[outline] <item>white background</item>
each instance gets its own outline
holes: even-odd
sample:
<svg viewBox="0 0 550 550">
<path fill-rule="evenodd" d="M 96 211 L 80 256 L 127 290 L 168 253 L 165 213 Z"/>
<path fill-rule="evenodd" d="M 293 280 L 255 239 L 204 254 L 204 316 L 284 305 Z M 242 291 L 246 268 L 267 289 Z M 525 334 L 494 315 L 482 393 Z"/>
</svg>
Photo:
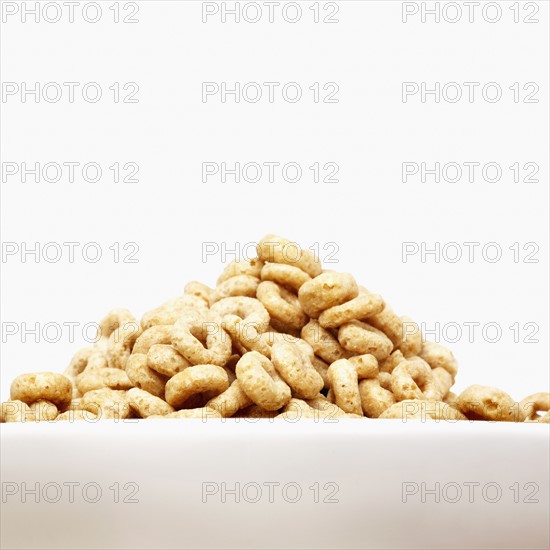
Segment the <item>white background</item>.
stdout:
<svg viewBox="0 0 550 550">
<path fill-rule="evenodd" d="M 1 81 L 17 83 L 80 82 L 73 104 L 66 93 L 58 103 L 2 95 L 2 163 L 97 162 L 104 168 L 102 181 L 86 184 L 77 173 L 76 182 L 22 182 L 18 174 L 1 183 L 2 242 L 19 245 L 80 242 L 73 264 L 66 253 L 54 263 L 19 254 L 2 258 L 2 315 L 1 398 L 7 398 L 11 379 L 22 372 L 46 370 L 62 371 L 75 351 L 86 344 L 81 332 L 84 324 L 97 321 L 112 307 L 128 307 L 136 316 L 181 292 L 186 281 L 197 279 L 213 285 L 223 263 L 220 254 L 203 259 L 203 242 L 234 249 L 274 231 L 309 247 L 319 242 L 322 257 L 337 245 L 336 262 L 325 267 L 352 272 L 360 283 L 382 294 L 398 313 L 409 315 L 433 331 L 440 322 L 440 342 L 455 336 L 452 326 L 462 326 L 462 336 L 450 346 L 461 364 L 455 392 L 473 383 L 500 386 L 517 399 L 548 388 L 548 2 L 537 2 L 539 23 L 515 23 L 511 2 L 498 2 L 503 14 L 497 23 L 486 22 L 479 6 L 471 23 L 465 10 L 458 23 L 421 21 L 420 13 L 403 22 L 401 1 L 338 1 L 337 23 L 314 23 L 309 1 L 300 2 L 303 16 L 294 24 L 287 23 L 276 8 L 274 23 L 267 22 L 267 8 L 259 23 L 221 22 L 219 14 L 202 23 L 202 2 L 190 1 L 139 2 L 138 23 L 113 23 L 112 2 L 100 2 L 103 17 L 95 24 L 85 22 L 78 6 L 71 24 L 66 10 L 58 23 L 22 21 L 21 12 L 8 17 L 1 30 Z M 302 180 L 252 183 L 201 179 L 202 162 L 298 162 L 303 170 Z M 478 170 L 475 182 L 420 182 L 418 175 L 402 183 L 402 162 L 429 163 L 497 162 L 503 169 L 499 183 L 484 182 Z M 274 102 L 220 101 L 220 94 L 201 101 L 202 82 L 300 82 L 304 95 L 297 104 L 282 100 L 279 85 Z M 478 86 L 473 102 L 421 101 L 419 94 L 402 101 L 402 83 L 498 82 L 504 94 L 495 104 L 484 100 Z M 402 243 L 479 242 L 473 262 L 402 258 Z M 78 323 L 73 342 L 66 325 L 58 342 L 49 344 L 42 335 L 22 337 L 23 328 L 52 323 L 49 339 L 67 322 Z M 138 183 L 113 183 L 109 168 L 114 162 L 139 164 Z M 318 81 L 338 83 L 337 103 L 314 103 L 309 86 Z M 338 183 L 312 182 L 310 165 L 335 161 L 339 165 Z M 138 103 L 115 103 L 109 85 L 136 81 Z M 536 183 L 513 182 L 510 164 L 533 162 L 539 166 Z M 514 102 L 509 85 L 537 82 L 537 103 Z M 114 262 L 110 245 L 136 242 L 138 263 Z M 514 262 L 511 245 L 530 243 L 538 245 L 537 263 Z M 98 103 L 84 102 L 80 91 L 86 82 L 99 82 L 104 95 Z M 88 242 L 100 243 L 104 255 L 98 263 L 84 262 L 80 250 Z M 480 248 L 490 241 L 502 247 L 502 258 L 494 264 L 485 260 Z M 481 330 L 486 323 L 497 323 L 503 331 L 499 341 L 490 343 Z M 465 323 L 479 323 L 470 342 Z M 539 327 L 529 343 L 526 322 Z M 532 11 L 519 2 L 522 21 Z M 509 326 L 519 325 L 519 343 Z"/>
</svg>

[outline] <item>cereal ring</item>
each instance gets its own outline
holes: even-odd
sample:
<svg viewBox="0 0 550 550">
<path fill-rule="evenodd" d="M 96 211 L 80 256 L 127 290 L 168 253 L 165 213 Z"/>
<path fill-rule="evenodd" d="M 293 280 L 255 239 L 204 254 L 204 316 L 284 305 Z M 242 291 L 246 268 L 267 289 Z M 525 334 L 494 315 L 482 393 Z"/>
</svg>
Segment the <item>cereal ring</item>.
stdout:
<svg viewBox="0 0 550 550">
<path fill-rule="evenodd" d="M 444 403 L 448 404 L 453 407 L 456 408 L 457 399 L 457 395 L 453 392 L 449 391 L 445 396 L 443 400 Z"/>
<path fill-rule="evenodd" d="M 327 373 L 329 366 L 326 362 L 316 356 L 315 355 L 311 361 L 313 367 L 321 377 L 324 383 L 324 389 L 328 389 L 330 386 Z"/>
<path fill-rule="evenodd" d="M 75 353 L 66 369 L 63 374 L 70 379 L 74 378 L 82 372 L 86 367 L 91 356 L 94 354 L 95 350 L 93 347 L 87 347 L 83 348 Z"/>
<path fill-rule="evenodd" d="M 315 354 L 325 361 L 330 364 L 340 359 L 349 357 L 351 354 L 341 346 L 337 339 L 327 330 L 320 326 L 319 322 L 312 319 L 302 328 L 301 335 L 302 339 L 306 341 L 312 347 Z"/>
<path fill-rule="evenodd" d="M 403 316 L 401 317 L 402 325 L 402 333 L 399 348 L 406 358 L 419 355 L 423 347 L 422 338 L 422 334 L 418 325 L 409 317 Z"/>
<path fill-rule="evenodd" d="M 19 400 L 10 400 L 0 404 L 0 423 L 34 421 L 36 420 L 35 413 L 27 404 Z"/>
<path fill-rule="evenodd" d="M 206 406 L 216 410 L 220 413 L 222 417 L 231 417 L 238 411 L 247 407 L 253 404 L 252 400 L 247 395 L 242 389 L 239 381 L 235 379 L 228 388 L 227 390 L 207 402 Z"/>
<path fill-rule="evenodd" d="M 172 345 L 160 344 L 153 344 L 150 348 L 147 354 L 147 363 L 148 367 L 159 373 L 169 377 L 171 377 L 187 368 L 190 364 Z"/>
<path fill-rule="evenodd" d="M 370 418 L 378 418 L 381 414 L 395 403 L 395 399 L 392 392 L 382 387 L 378 379 L 375 378 L 371 379 L 364 379 L 359 382 L 359 391 L 362 410 L 365 415 Z"/>
<path fill-rule="evenodd" d="M 380 363 L 380 372 L 390 373 L 390 375 L 393 371 L 405 358 L 401 351 L 397 349 L 390 354 L 387 358 Z"/>
<path fill-rule="evenodd" d="M 340 305 L 337 305 L 324 310 L 319 316 L 319 321 L 320 325 L 326 328 L 334 328 L 353 320 L 361 320 L 381 312 L 385 305 L 381 296 L 370 292 L 359 286 L 359 294 L 354 298 Z"/>
<path fill-rule="evenodd" d="M 173 325 L 155 325 L 143 331 L 143 332 L 136 340 L 132 350 L 132 354 L 147 354 L 152 346 L 156 344 L 171 344 L 173 331 Z"/>
<path fill-rule="evenodd" d="M 80 410 L 92 413 L 99 418 L 104 418 L 125 419 L 129 417 L 131 412 L 126 393 L 125 391 L 117 390 L 113 390 L 109 388 L 102 388 L 90 391 L 83 395 L 80 402 Z"/>
<path fill-rule="evenodd" d="M 428 364 L 420 358 L 413 358 L 402 361 L 394 370 L 391 375 L 391 385 L 392 391 L 397 401 L 412 400 L 417 399 L 438 401 L 442 398 L 442 394 L 434 378 L 431 370 Z"/>
<path fill-rule="evenodd" d="M 287 326 L 298 331 L 308 322 L 308 318 L 303 311 L 297 296 L 283 287 L 271 281 L 262 281 L 257 288 L 257 298 L 265 307 L 269 314 L 272 323 L 275 321 L 283 326 Z"/>
<path fill-rule="evenodd" d="M 372 326 L 385 333 L 397 349 L 401 345 L 403 332 L 403 321 L 391 308 L 387 303 L 383 310 L 379 313 L 369 317 L 368 321 Z"/>
<path fill-rule="evenodd" d="M 354 365 L 348 359 L 341 359 L 331 364 L 328 370 L 328 376 L 334 396 L 335 404 L 345 412 L 362 415 L 361 401 L 359 392 L 357 371 Z"/>
<path fill-rule="evenodd" d="M 227 373 L 222 367 L 211 364 L 202 364 L 190 367 L 170 378 L 166 385 L 166 401 L 176 409 L 180 409 L 191 396 L 205 392 L 216 392 L 218 395 L 226 390 L 229 385 Z"/>
<path fill-rule="evenodd" d="M 433 420 L 433 417 L 427 412 L 422 412 L 420 408 L 417 404 L 418 401 L 410 400 L 406 400 L 394 404 L 380 414 L 378 418 L 387 419 L 399 419 L 405 422 L 412 420 L 419 420 L 423 422 L 427 420 Z"/>
<path fill-rule="evenodd" d="M 79 391 L 83 395 L 90 391 L 102 388 L 109 388 L 119 390 L 126 390 L 131 388 L 133 384 L 126 371 L 116 368 L 101 368 L 91 369 L 88 367 L 82 374 L 77 377 L 76 384 Z M 130 362 L 130 359 L 127 364 L 127 369 Z"/>
<path fill-rule="evenodd" d="M 107 350 L 107 357 L 109 368 L 118 368 L 124 370 L 127 361 L 136 340 L 141 333 L 141 326 L 135 319 L 126 321 L 119 326 L 110 334 Z"/>
<path fill-rule="evenodd" d="M 342 304 L 357 297 L 359 293 L 357 284 L 352 276 L 347 273 L 324 272 L 301 286 L 298 295 L 299 300 L 304 312 L 311 317 L 316 318 L 325 310 Z"/>
<path fill-rule="evenodd" d="M 258 332 L 262 333 L 266 331 L 269 324 L 270 317 L 268 312 L 262 303 L 258 299 L 247 297 L 231 297 L 224 298 L 212 305 L 211 310 L 212 313 L 222 319 L 227 315 L 235 315 L 243 319 L 245 324 L 255 326 Z"/>
<path fill-rule="evenodd" d="M 237 364 L 236 369 L 236 374 L 242 389 L 254 403 L 269 411 L 277 410 L 285 405 L 291 398 L 291 391 L 289 387 L 279 375 L 270 360 L 258 352 L 252 351 L 243 355 Z"/>
<path fill-rule="evenodd" d="M 432 369 L 432 374 L 439 388 L 441 396 L 446 396 L 453 384 L 453 378 L 448 371 L 441 367 L 436 368 Z"/>
<path fill-rule="evenodd" d="M 284 264 L 267 263 L 263 266 L 260 277 L 262 281 L 270 281 L 295 291 L 298 292 L 301 286 L 305 283 L 311 280 L 310 276 L 298 267 Z"/>
<path fill-rule="evenodd" d="M 525 422 L 540 422 L 547 423 L 548 421 L 549 415 L 537 415 L 539 411 L 547 412 L 550 408 L 550 394 L 546 392 L 540 392 L 528 396 L 521 401 L 519 405 L 519 409 L 526 417 Z"/>
<path fill-rule="evenodd" d="M 420 357 L 426 361 L 433 369 L 439 367 L 443 368 L 449 372 L 454 380 L 457 373 L 458 367 L 457 361 L 451 351 L 438 343 L 428 341 L 424 341 L 420 355 Z"/>
<path fill-rule="evenodd" d="M 279 413 L 278 410 L 272 411 L 268 411 L 254 404 L 250 406 L 237 412 L 234 416 L 234 418 L 240 418 L 253 419 L 256 421 L 262 418 L 267 418 L 271 419 L 277 417 Z"/>
<path fill-rule="evenodd" d="M 221 325 L 213 321 L 208 320 L 205 318 L 202 320 L 197 319 L 193 320 L 183 319 L 178 320 L 174 326 L 172 338 L 172 344 L 177 351 L 188 361 L 193 365 L 201 365 L 210 364 L 220 366 L 225 365 L 231 355 L 231 339 L 228 334 Z"/>
<path fill-rule="evenodd" d="M 492 387 L 477 385 L 472 385 L 467 388 L 458 396 L 456 406 L 468 419 L 473 420 L 506 421 L 510 422 L 525 421 L 525 412 L 521 410 L 511 397 L 505 392 L 496 388 Z"/>
<path fill-rule="evenodd" d="M 152 415 L 165 415 L 174 412 L 174 408 L 158 397 L 138 388 L 132 388 L 127 393 L 127 398 L 130 408 L 142 418 L 146 418 Z"/>
<path fill-rule="evenodd" d="M 224 298 L 237 296 L 256 297 L 256 290 L 260 282 L 259 278 L 248 275 L 237 275 L 220 283 L 211 293 L 209 303 L 211 305 Z"/>
<path fill-rule="evenodd" d="M 133 386 L 146 391 L 157 397 L 162 398 L 164 395 L 165 388 L 168 378 L 148 367 L 146 354 L 132 354 L 129 359 L 126 366 L 126 373 Z"/>
<path fill-rule="evenodd" d="M 51 372 L 40 372 L 20 375 L 13 380 L 10 390 L 10 400 L 15 401 L 22 401 L 25 403 L 30 404 L 42 399 L 49 401 L 53 403 L 60 408 L 63 408 L 69 404 L 72 398 L 72 388 L 71 381 L 63 375 Z"/>
<path fill-rule="evenodd" d="M 98 420 L 98 416 L 90 411 L 77 409 L 79 410 L 70 409 L 56 416 L 55 421 L 71 421 L 69 422 L 78 421 L 94 421 Z"/>
<path fill-rule="evenodd" d="M 374 356 L 370 354 L 366 354 L 362 355 L 359 355 L 349 358 L 349 360 L 355 368 L 356 368 L 359 380 L 377 378 L 379 374 L 378 362 Z"/>
<path fill-rule="evenodd" d="M 47 421 L 54 420 L 58 415 L 59 411 L 55 404 L 49 401 L 45 400 L 39 400 L 30 405 L 30 408 L 34 413 L 37 421 Z"/>
<path fill-rule="evenodd" d="M 104 318 L 100 321 L 98 331 L 98 340 L 106 345 L 112 333 L 126 322 L 134 322 L 135 318 L 129 310 L 121 308 L 117 309 L 114 309 L 108 312 Z"/>
<path fill-rule="evenodd" d="M 219 285 L 229 279 L 241 275 L 248 275 L 256 278 L 260 278 L 261 271 L 263 267 L 264 262 L 258 258 L 254 258 L 249 260 L 243 259 L 229 263 L 224 269 L 222 273 L 217 280 L 216 285 Z"/>
<path fill-rule="evenodd" d="M 198 408 L 188 409 L 184 409 L 180 410 L 164 415 L 152 415 L 148 417 L 149 419 L 156 418 L 163 418 L 172 419 L 176 418 L 193 419 L 201 419 L 204 421 L 214 418 L 222 418 L 219 412 L 209 407 L 200 407 Z"/>
<path fill-rule="evenodd" d="M 297 244 L 286 239 L 275 235 L 270 234 L 261 239 L 257 246 L 257 252 L 260 259 L 266 262 L 289 265 L 298 267 L 312 277 L 319 275 L 322 271 L 321 263 L 310 250 L 300 248 Z"/>
<path fill-rule="evenodd" d="M 333 418 L 348 417 L 349 415 L 335 404 L 331 402 L 326 398 L 321 395 L 313 399 L 307 400 L 306 399 L 306 403 L 313 409 L 319 411 L 321 418 Z"/>
<path fill-rule="evenodd" d="M 249 351 L 256 351 L 268 357 L 271 355 L 271 349 L 263 333 L 259 333 L 255 324 L 247 324 L 238 316 L 229 314 L 225 316 L 222 322 L 222 326 L 229 334 L 236 350 L 243 355 Z"/>
<path fill-rule="evenodd" d="M 288 385 L 297 397 L 308 399 L 313 398 L 318 395 L 324 384 L 323 379 L 313 367 L 308 356 L 304 354 L 296 344 L 288 343 L 275 343 L 271 349 L 271 360 L 275 368 L 282 378 Z"/>
<path fill-rule="evenodd" d="M 156 308 L 144 314 L 141 320 L 141 325 L 144 331 L 154 325 L 173 325 L 177 320 L 183 316 L 188 316 L 193 317 L 206 315 L 208 308 L 207 304 L 199 297 L 191 294 L 186 294 L 168 301 Z"/>
<path fill-rule="evenodd" d="M 209 305 L 210 301 L 210 297 L 213 291 L 214 290 L 202 283 L 197 281 L 191 281 L 185 285 L 184 290 L 184 295 L 191 295 L 201 299 L 205 304 L 205 305 Z"/>
<path fill-rule="evenodd" d="M 381 331 L 361 321 L 351 321 L 341 326 L 338 331 L 338 340 L 343 347 L 349 351 L 360 354 L 371 354 L 378 360 L 382 360 L 388 357 L 393 348 L 393 344 L 389 338 Z"/>
</svg>

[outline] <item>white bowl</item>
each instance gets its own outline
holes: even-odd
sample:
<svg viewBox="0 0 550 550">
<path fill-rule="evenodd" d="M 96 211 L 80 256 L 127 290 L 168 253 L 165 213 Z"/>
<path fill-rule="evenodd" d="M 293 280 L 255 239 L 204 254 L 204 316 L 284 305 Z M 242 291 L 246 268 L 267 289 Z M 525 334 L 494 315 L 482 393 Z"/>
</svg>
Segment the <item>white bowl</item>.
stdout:
<svg viewBox="0 0 550 550">
<path fill-rule="evenodd" d="M 159 420 L 4 424 L 0 427 L 2 480 L 1 543 L 2 549 L 157 548 L 417 548 L 549 548 L 549 425 L 534 424 L 376 420 L 304 421 L 297 422 L 243 419 Z"/>
</svg>

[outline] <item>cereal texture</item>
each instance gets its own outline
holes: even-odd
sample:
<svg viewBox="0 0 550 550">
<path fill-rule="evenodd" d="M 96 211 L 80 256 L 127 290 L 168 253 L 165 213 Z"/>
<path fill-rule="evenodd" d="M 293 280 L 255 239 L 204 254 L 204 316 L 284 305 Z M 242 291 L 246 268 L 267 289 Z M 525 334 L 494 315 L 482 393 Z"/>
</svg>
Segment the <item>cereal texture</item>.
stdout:
<svg viewBox="0 0 550 550">
<path fill-rule="evenodd" d="M 342 419 L 371 418 L 430 421 L 507 421 L 535 424 L 550 422 L 550 394 L 541 392 L 527 396 L 519 402 L 498 388 L 472 385 L 457 395 L 452 391 L 458 372 L 458 363 L 452 352 L 443 345 L 425 339 L 416 321 L 395 311 L 378 293 L 358 284 L 352 274 L 324 269 L 314 252 L 286 238 L 270 234 L 249 249 L 258 257 L 229 262 L 212 287 L 199 281 L 189 281 L 181 294 L 136 317 L 126 308 L 113 309 L 99 322 L 97 342 L 76 352 L 62 374 L 47 372 L 21 374 L 11 383 L 10 400 L 0 405 L 0 422 L 47 422 L 84 420 L 89 421 L 138 418 L 198 419 L 212 421 L 233 417 L 252 421 L 309 421 L 330 422 Z"/>
</svg>

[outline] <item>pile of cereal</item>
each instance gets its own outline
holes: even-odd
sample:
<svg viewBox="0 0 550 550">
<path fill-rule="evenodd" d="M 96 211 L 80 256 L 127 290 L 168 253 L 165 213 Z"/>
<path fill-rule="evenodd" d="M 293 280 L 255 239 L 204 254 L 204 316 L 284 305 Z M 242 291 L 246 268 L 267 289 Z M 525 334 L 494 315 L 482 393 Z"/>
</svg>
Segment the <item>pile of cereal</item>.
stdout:
<svg viewBox="0 0 550 550">
<path fill-rule="evenodd" d="M 324 270 L 313 253 L 284 238 L 269 234 L 257 244 L 257 259 L 231 262 L 224 270 L 213 289 L 197 281 L 186 284 L 183 294 L 144 314 L 139 323 L 127 309 L 114 309 L 100 323 L 97 343 L 76 353 L 63 375 L 49 372 L 20 375 L 12 382 L 10 400 L 1 405 L 1 422 L 114 418 L 219 418 L 226 417 L 298 419 L 303 418 L 383 418 L 549 422 L 549 393 L 537 393 L 517 402 L 497 388 L 473 385 L 457 396 L 450 391 L 457 373 L 457 363 L 451 351 L 437 343 L 424 341 L 418 325 L 408 317 L 397 315 L 382 297 L 357 284 L 351 274 Z"/>
</svg>

